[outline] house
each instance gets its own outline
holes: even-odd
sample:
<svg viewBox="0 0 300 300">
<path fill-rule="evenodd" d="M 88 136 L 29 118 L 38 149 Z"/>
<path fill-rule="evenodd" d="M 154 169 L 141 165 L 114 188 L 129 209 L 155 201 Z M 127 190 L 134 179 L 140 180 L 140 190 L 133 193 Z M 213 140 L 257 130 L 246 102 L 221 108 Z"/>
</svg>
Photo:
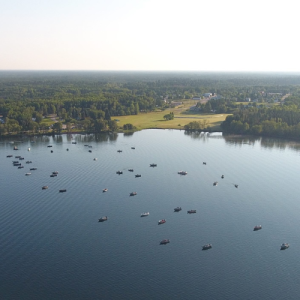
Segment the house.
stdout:
<svg viewBox="0 0 300 300">
<path fill-rule="evenodd" d="M 176 106 L 178 106 L 184 104 L 181 102 L 171 101 L 171 105 Z"/>
<path fill-rule="evenodd" d="M 206 98 L 210 98 L 212 95 L 212 93 L 205 93 L 202 95 Z"/>
</svg>

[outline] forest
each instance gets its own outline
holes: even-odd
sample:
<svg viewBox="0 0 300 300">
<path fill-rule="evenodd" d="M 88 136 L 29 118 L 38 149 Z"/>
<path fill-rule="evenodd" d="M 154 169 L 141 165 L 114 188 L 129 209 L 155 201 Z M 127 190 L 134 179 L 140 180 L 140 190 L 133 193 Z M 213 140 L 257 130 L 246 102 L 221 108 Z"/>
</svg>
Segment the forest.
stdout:
<svg viewBox="0 0 300 300">
<path fill-rule="evenodd" d="M 208 73 L 186 72 L 87 72 L 51 71 L 0 71 L 0 135 L 7 135 L 23 133 L 62 133 L 63 127 L 68 131 L 75 127 L 77 131 L 95 132 L 120 130 L 115 118 L 119 116 L 132 115 L 166 109 L 172 106 L 172 101 L 185 101 L 202 98 L 205 93 L 220 96 L 206 101 L 199 101 L 196 105 L 195 110 L 197 114 L 231 113 L 222 124 L 222 130 L 226 133 L 233 133 L 300 138 L 300 74 L 262 73 Z M 57 121 L 49 129 L 49 124 L 44 120 L 50 116 L 57 116 Z M 185 130 L 197 130 L 206 125 L 202 124 L 193 124 Z M 174 116 L 169 113 L 164 116 L 166 121 Z"/>
</svg>

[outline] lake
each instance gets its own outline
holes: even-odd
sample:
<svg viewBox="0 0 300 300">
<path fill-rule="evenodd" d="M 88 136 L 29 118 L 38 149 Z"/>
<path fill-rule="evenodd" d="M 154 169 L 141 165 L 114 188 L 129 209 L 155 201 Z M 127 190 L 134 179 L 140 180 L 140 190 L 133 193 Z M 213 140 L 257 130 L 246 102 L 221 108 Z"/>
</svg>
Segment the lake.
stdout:
<svg viewBox="0 0 300 300">
<path fill-rule="evenodd" d="M 209 134 L 190 134 L 176 130 L 145 130 L 129 135 L 123 134 L 43 136 L 16 141 L 11 139 L 0 140 L 0 192 L 0 257 L 1 261 L 0 284 L 0 299 L 156 299 L 259 299 L 299 299 L 300 289 L 299 281 L 300 269 L 299 255 L 300 245 L 299 231 L 300 225 L 299 174 L 300 144 L 281 140 L 240 137 L 224 137 L 219 133 Z M 12 164 L 16 156 L 25 157 L 21 162 L 24 168 L 20 169 Z M 281 252 L 280 245 L 285 242 L 290 244 L 290 248 Z M 202 252 L 202 245 L 211 243 L 213 248 Z M 159 245 L 162 239 L 171 239 L 167 245 Z M 253 231 L 254 225 L 262 225 L 262 230 Z M 173 212 L 176 206 L 183 207 L 181 212 Z M 109 219 L 104 222 L 97 222 L 104 215 Z M 150 212 L 149 216 L 140 218 L 142 212 Z M 58 177 L 50 177 L 53 171 L 58 171 Z M 160 219 L 166 219 L 166 224 L 158 225 Z M 187 175 L 179 175 L 178 171 L 187 171 Z M 190 209 L 195 209 L 198 213 L 188 214 Z M 66 193 L 59 193 L 59 189 L 67 189 Z M 137 192 L 137 196 L 129 196 L 131 192 Z M 154 162 L 158 167 L 149 167 Z M 14 145 L 18 147 L 18 151 L 13 150 Z M 45 191 L 42 186 L 49 186 Z M 124 172 L 118 176 L 117 171 Z"/>
</svg>

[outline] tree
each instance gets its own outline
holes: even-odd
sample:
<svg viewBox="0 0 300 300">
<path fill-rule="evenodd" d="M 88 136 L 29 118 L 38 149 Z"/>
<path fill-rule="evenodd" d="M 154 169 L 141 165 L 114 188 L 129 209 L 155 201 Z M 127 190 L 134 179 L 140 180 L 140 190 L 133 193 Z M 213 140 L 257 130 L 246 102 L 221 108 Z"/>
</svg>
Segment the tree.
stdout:
<svg viewBox="0 0 300 300">
<path fill-rule="evenodd" d="M 62 129 L 62 123 L 61 122 L 57 122 L 53 124 L 53 132 L 55 133 L 59 133 L 57 134 L 61 133 Z"/>
</svg>

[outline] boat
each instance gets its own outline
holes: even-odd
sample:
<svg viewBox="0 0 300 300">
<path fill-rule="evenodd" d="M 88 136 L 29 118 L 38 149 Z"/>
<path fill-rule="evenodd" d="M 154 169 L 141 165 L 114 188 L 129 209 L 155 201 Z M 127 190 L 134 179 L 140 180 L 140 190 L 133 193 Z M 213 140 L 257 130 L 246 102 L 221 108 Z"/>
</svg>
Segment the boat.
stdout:
<svg viewBox="0 0 300 300">
<path fill-rule="evenodd" d="M 161 241 L 160 244 L 161 245 L 165 245 L 171 242 L 170 241 L 169 239 L 165 239 Z"/>
<path fill-rule="evenodd" d="M 145 212 L 141 214 L 141 217 L 144 217 L 149 215 L 149 212 Z"/>
<path fill-rule="evenodd" d="M 120 175 L 124 173 L 122 171 L 118 171 L 117 170 L 116 174 Z"/>
<path fill-rule="evenodd" d="M 202 245 L 202 250 L 207 250 L 212 248 L 212 245 L 211 244 L 207 244 L 203 246 Z"/>
<path fill-rule="evenodd" d="M 9 158 L 14 156 L 13 155 L 8 155 L 5 157 Z"/>
<path fill-rule="evenodd" d="M 26 161 L 26 164 L 28 164 L 32 163 L 32 161 Z"/>
<path fill-rule="evenodd" d="M 222 175 L 221 178 L 224 179 L 224 175 Z"/>
<path fill-rule="evenodd" d="M 90 145 L 87 146 L 90 148 L 92 148 L 92 146 Z"/>
<path fill-rule="evenodd" d="M 52 171 L 52 174 L 57 175 L 58 173 L 58 171 L 54 171 L 53 173 Z"/>
<path fill-rule="evenodd" d="M 218 182 L 214 182 L 213 185 L 213 186 L 217 186 L 218 184 Z"/>
<path fill-rule="evenodd" d="M 24 160 L 24 157 L 19 157 L 19 160 Z"/>
<path fill-rule="evenodd" d="M 95 161 L 97 161 L 97 158 L 92 159 Z"/>
<path fill-rule="evenodd" d="M 257 231 L 261 229 L 262 229 L 262 225 L 256 225 L 253 230 L 253 231 Z"/>
<path fill-rule="evenodd" d="M 42 190 L 48 189 L 48 186 L 44 186 L 43 185 Z"/>
<path fill-rule="evenodd" d="M 57 177 L 57 174 L 51 174 L 50 177 Z"/>
<path fill-rule="evenodd" d="M 234 184 L 235 188 L 238 188 L 238 185 L 236 184 Z"/>
<path fill-rule="evenodd" d="M 21 166 L 21 163 L 13 163 L 13 166 Z"/>
<path fill-rule="evenodd" d="M 98 219 L 98 222 L 103 222 L 108 220 L 108 217 L 107 216 L 103 216 L 105 217 L 100 217 L 102 218 Z"/>
<path fill-rule="evenodd" d="M 24 166 L 20 165 L 22 166 L 18 166 L 18 169 L 24 168 Z"/>
<path fill-rule="evenodd" d="M 15 156 L 15 158 L 20 158 L 22 156 Z"/>
<path fill-rule="evenodd" d="M 37 168 L 30 168 L 30 170 L 37 170 Z"/>
<path fill-rule="evenodd" d="M 117 150 L 118 153 L 121 153 L 123 151 L 121 150 Z"/>
<path fill-rule="evenodd" d="M 17 146 L 14 146 L 13 150 L 18 150 Z"/>
<path fill-rule="evenodd" d="M 77 144 L 76 140 L 75 142 L 72 142 L 72 144 Z"/>
<path fill-rule="evenodd" d="M 196 213 L 196 210 L 188 210 L 187 213 L 190 214 Z"/>
<path fill-rule="evenodd" d="M 131 149 L 135 149 L 135 147 L 131 147 Z"/>
<path fill-rule="evenodd" d="M 25 176 L 27 176 L 31 175 L 30 171 L 29 173 L 26 173 Z"/>
<path fill-rule="evenodd" d="M 53 150 L 51 150 L 51 153 L 53 153 Z"/>
<path fill-rule="evenodd" d="M 134 196 L 137 195 L 137 192 L 132 192 L 131 191 L 130 196 Z"/>
<path fill-rule="evenodd" d="M 281 246 L 280 250 L 284 250 L 289 248 L 289 244 L 287 243 L 283 243 Z"/>
<path fill-rule="evenodd" d="M 68 147 L 66 150 L 67 151 L 69 151 Z"/>
<path fill-rule="evenodd" d="M 91 153 L 92 153 L 92 150 L 87 150 Z"/>
<path fill-rule="evenodd" d="M 203 165 L 206 165 L 206 162 L 203 162 Z"/>
<path fill-rule="evenodd" d="M 158 221 L 158 225 L 166 223 L 166 221 L 167 220 L 163 219 Z"/>
<path fill-rule="evenodd" d="M 31 150 L 29 146 L 28 149 L 29 152 Z"/>
<path fill-rule="evenodd" d="M 86 144 L 83 146 L 87 147 L 90 146 Z"/>
<path fill-rule="evenodd" d="M 59 192 L 62 193 L 68 191 L 65 189 L 60 189 Z"/>
<path fill-rule="evenodd" d="M 102 190 L 104 191 L 102 192 L 107 192 L 109 190 L 106 188 Z"/>
<path fill-rule="evenodd" d="M 135 170 L 131 169 L 128 169 L 129 172 L 133 172 Z"/>
<path fill-rule="evenodd" d="M 178 212 L 182 210 L 182 208 L 180 207 L 176 207 L 175 209 L 174 207 L 174 212 Z"/>
<path fill-rule="evenodd" d="M 49 147 L 49 148 L 53 146 L 51 145 L 46 146 Z"/>
<path fill-rule="evenodd" d="M 135 176 L 136 178 L 141 177 L 141 174 L 136 174 Z"/>
<path fill-rule="evenodd" d="M 187 175 L 187 172 L 185 171 L 179 171 L 178 174 L 183 175 Z"/>
<path fill-rule="evenodd" d="M 157 164 L 152 163 L 151 165 L 150 163 L 150 167 L 157 167 Z"/>
</svg>

